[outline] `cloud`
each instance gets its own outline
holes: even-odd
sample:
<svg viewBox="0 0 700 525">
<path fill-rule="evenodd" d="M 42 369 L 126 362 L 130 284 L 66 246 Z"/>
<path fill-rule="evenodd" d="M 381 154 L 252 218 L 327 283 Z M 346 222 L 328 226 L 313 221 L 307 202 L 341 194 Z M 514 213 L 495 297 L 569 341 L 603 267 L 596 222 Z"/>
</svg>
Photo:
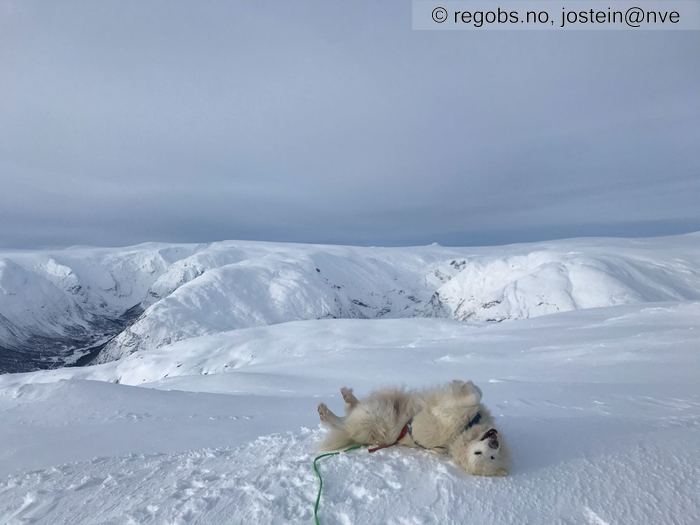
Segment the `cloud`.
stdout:
<svg viewBox="0 0 700 525">
<path fill-rule="evenodd" d="M 204 5 L 150 0 L 137 3 L 83 1 L 50 5 L 6 1 L 0 27 L 0 245 L 23 247 L 75 244 L 122 244 L 149 240 L 200 241 L 235 238 L 371 244 L 504 242 L 574 235 L 647 235 L 700 229 L 700 161 L 694 151 L 700 140 L 700 66 L 696 54 L 700 41 L 698 32 L 415 32 L 410 29 L 410 7 L 404 2 L 213 3 Z"/>
</svg>

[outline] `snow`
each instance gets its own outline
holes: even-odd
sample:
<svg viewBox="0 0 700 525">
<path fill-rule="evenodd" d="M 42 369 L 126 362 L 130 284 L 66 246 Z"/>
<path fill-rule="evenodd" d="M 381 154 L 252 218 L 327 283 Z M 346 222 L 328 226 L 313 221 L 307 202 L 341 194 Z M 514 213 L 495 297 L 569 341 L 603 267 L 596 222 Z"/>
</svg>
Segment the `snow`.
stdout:
<svg viewBox="0 0 700 525">
<path fill-rule="evenodd" d="M 661 447 L 638 445 L 622 454 L 613 450 L 585 457 L 568 457 L 566 463 L 507 479 L 466 478 L 450 465 L 423 452 L 391 449 L 372 456 L 363 451 L 322 460 L 321 468 L 326 481 L 320 514 L 324 523 L 385 523 L 389 524 L 472 523 L 693 523 L 697 516 L 696 496 L 685 485 L 696 473 L 693 467 L 678 459 L 668 465 L 656 462 L 648 467 L 646 456 L 664 451 Z M 319 433 L 306 429 L 293 434 L 279 434 L 263 437 L 241 447 L 197 450 L 175 454 L 135 455 L 118 458 L 102 458 L 26 474 L 0 486 L 0 492 L 24 496 L 5 511 L 10 519 L 60 523 L 102 522 L 113 523 L 308 523 L 312 521 L 314 475 L 309 467 L 310 451 Z M 635 479 L 635 501 L 623 497 L 630 492 L 629 477 L 642 471 L 646 474 Z M 670 504 L 678 514 L 668 514 Z"/>
<path fill-rule="evenodd" d="M 146 244 L 124 248 L 80 248 L 31 252 L 0 252 L 0 348 L 23 352 L 27 358 L 55 354 L 47 363 L 64 362 L 77 349 L 83 354 L 106 342 L 95 362 L 107 362 L 136 352 L 151 351 L 194 337 L 292 321 L 332 318 L 360 319 L 438 317 L 479 323 L 530 318 L 553 313 L 597 307 L 665 301 L 700 300 L 700 233 L 686 235 L 646 239 L 579 239 L 483 248 L 455 248 L 436 245 L 404 248 L 354 247 L 234 241 L 200 244 Z M 124 316 L 126 312 L 142 312 L 132 325 Z M 0 370 L 17 370 L 17 359 L 4 367 L 0 356 Z M 34 368 L 42 363 L 29 360 Z"/>
<path fill-rule="evenodd" d="M 423 451 L 393 448 L 370 454 L 361 450 L 320 461 L 325 482 L 321 508 L 322 523 L 700 523 L 700 397 L 700 300 L 679 300 L 581 309 L 500 323 L 465 323 L 446 318 L 344 319 L 301 320 L 200 335 L 134 353 L 103 365 L 0 375 L 0 523 L 310 523 L 317 485 L 310 466 L 321 434 L 315 407 L 321 401 L 340 411 L 339 386 L 349 385 L 361 396 L 373 388 L 389 384 L 426 386 L 457 378 L 472 379 L 481 387 L 514 458 L 510 477 L 489 479 L 467 476 L 442 457 Z"/>
</svg>

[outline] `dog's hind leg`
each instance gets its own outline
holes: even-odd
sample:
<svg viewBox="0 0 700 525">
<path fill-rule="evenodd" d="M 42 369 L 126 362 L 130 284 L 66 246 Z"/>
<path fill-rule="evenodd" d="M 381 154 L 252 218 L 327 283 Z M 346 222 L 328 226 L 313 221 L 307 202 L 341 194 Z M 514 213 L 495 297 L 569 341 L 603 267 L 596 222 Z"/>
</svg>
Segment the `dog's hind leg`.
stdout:
<svg viewBox="0 0 700 525">
<path fill-rule="evenodd" d="M 318 410 L 321 421 L 329 426 L 330 430 L 325 436 L 321 445 L 321 450 L 335 450 L 343 448 L 353 444 L 353 441 L 348 434 L 344 418 L 339 417 L 332 412 L 324 403 L 318 404 Z"/>
<path fill-rule="evenodd" d="M 328 424 L 333 428 L 344 430 L 344 418 L 339 417 L 335 414 L 323 403 L 318 405 L 318 411 L 321 421 Z"/>
<path fill-rule="evenodd" d="M 359 401 L 354 395 L 352 389 L 347 387 L 342 387 L 340 390 L 342 397 L 345 402 L 345 408 L 346 414 L 351 412 L 357 405 Z"/>
</svg>

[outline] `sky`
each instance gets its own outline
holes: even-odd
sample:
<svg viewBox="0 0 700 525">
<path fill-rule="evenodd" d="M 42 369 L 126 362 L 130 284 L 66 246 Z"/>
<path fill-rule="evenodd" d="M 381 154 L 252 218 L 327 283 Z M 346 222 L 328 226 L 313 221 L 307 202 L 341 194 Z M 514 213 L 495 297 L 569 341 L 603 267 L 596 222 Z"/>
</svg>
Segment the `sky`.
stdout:
<svg viewBox="0 0 700 525">
<path fill-rule="evenodd" d="M 445 32 L 412 30 L 409 1 L 137 1 L 92 0 L 59 2 L 0 0 L 0 248 L 56 247 L 80 244 L 115 246 L 148 241 L 207 242 L 226 238 L 371 245 L 447 244 L 452 245 L 494 244 L 590 235 L 651 236 L 700 230 L 700 31 Z"/>
</svg>

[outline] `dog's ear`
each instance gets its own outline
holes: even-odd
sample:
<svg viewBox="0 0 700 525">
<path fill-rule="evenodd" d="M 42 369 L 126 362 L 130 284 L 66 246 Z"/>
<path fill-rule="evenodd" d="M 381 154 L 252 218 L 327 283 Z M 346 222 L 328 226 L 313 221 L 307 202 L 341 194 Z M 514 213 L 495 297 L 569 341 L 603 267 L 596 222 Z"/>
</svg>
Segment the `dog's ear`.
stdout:
<svg viewBox="0 0 700 525">
<path fill-rule="evenodd" d="M 465 404 L 469 406 L 476 406 L 481 402 L 482 394 L 481 390 L 471 381 L 465 381 L 455 380 L 451 383 L 454 385 L 456 395 L 463 399 Z"/>
</svg>

